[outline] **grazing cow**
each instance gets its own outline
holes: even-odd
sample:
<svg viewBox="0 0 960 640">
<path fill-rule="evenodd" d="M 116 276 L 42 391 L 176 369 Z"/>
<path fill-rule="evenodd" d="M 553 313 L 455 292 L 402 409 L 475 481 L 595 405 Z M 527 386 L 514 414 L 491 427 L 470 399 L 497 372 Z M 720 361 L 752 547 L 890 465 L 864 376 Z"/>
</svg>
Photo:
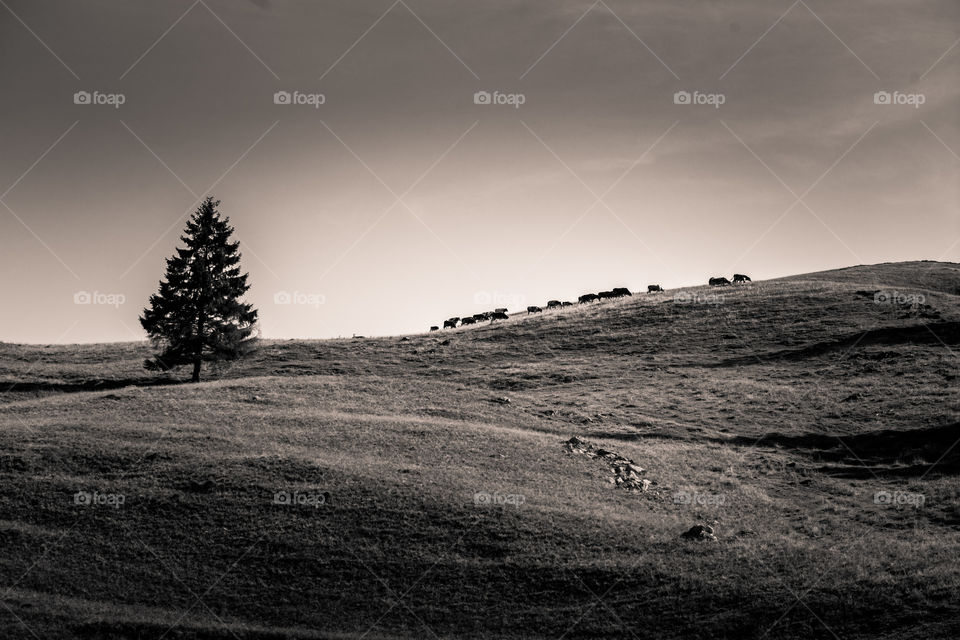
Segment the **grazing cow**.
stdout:
<svg viewBox="0 0 960 640">
<path fill-rule="evenodd" d="M 740 283 L 751 282 L 751 278 L 749 276 L 742 274 L 734 274 L 733 279 L 734 284 Z"/>
<path fill-rule="evenodd" d="M 622 287 L 614 288 L 612 291 L 615 297 L 632 296 L 632 294 L 628 288 Z"/>
<path fill-rule="evenodd" d="M 600 298 L 596 294 L 590 293 L 591 294 L 586 294 L 579 296 L 578 300 L 578 304 L 584 304 L 593 302 L 598 300 Z"/>
<path fill-rule="evenodd" d="M 477 313 L 479 314 L 474 314 L 472 317 L 473 321 L 476 322 L 482 321 L 487 319 L 487 313 Z"/>
<path fill-rule="evenodd" d="M 461 321 L 461 326 L 471 325 L 476 323 L 476 319 L 473 317 L 464 317 Z"/>
<path fill-rule="evenodd" d="M 431 326 L 430 329 L 431 333 L 433 331 L 438 331 L 439 329 L 439 327 L 437 326 Z"/>
<path fill-rule="evenodd" d="M 501 313 L 506 314 L 508 310 L 507 308 L 498 308 L 496 309 L 495 309 L 494 313 Z"/>
<path fill-rule="evenodd" d="M 541 307 L 537 306 L 529 306 L 528 305 L 527 310 L 528 315 L 532 313 L 540 313 L 544 310 Z"/>
<path fill-rule="evenodd" d="M 505 312 L 497 311 L 490 315 L 490 319 L 491 323 L 496 320 L 504 320 L 508 319 L 508 315 Z"/>
<path fill-rule="evenodd" d="M 568 307 L 573 306 L 573 303 L 568 301 L 563 301 L 561 304 L 562 307 Z"/>
<path fill-rule="evenodd" d="M 547 304 L 547 308 L 549 309 L 558 308 L 562 306 L 561 302 L 557 300 L 550 300 Z"/>
<path fill-rule="evenodd" d="M 648 293 L 657 292 L 662 292 L 663 290 L 661 286 L 657 284 L 653 284 L 655 285 L 648 285 Z"/>
<path fill-rule="evenodd" d="M 460 319 L 458 318 L 451 318 L 444 321 L 443 326 L 444 329 L 449 328 L 456 328 Z"/>
<path fill-rule="evenodd" d="M 723 277 L 711 277 L 708 282 L 710 286 L 726 286 L 731 284 L 727 278 Z"/>
<path fill-rule="evenodd" d="M 602 291 L 598 293 L 598 299 L 600 300 L 611 299 L 618 296 L 612 291 Z"/>
</svg>

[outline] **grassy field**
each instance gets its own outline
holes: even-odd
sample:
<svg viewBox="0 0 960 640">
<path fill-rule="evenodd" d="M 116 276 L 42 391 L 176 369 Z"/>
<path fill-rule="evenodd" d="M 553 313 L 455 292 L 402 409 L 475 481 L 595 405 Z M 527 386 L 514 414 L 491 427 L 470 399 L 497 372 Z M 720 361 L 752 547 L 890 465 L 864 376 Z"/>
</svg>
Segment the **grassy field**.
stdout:
<svg viewBox="0 0 960 640">
<path fill-rule="evenodd" d="M 960 401 L 957 380 L 960 339 L 960 265 L 926 262 L 856 267 L 717 290 L 699 286 L 442 332 L 382 338 L 315 341 L 264 341 L 252 358 L 209 373 L 209 381 L 194 386 L 142 370 L 148 344 L 61 346 L 0 345 L 0 637 L 97 639 L 140 638 L 947 638 L 960 637 Z M 635 461 L 651 484 L 645 493 L 618 487 L 608 461 L 568 452 L 563 443 L 574 435 Z M 680 535 L 696 523 L 713 526 L 717 541 L 686 541 Z"/>
</svg>

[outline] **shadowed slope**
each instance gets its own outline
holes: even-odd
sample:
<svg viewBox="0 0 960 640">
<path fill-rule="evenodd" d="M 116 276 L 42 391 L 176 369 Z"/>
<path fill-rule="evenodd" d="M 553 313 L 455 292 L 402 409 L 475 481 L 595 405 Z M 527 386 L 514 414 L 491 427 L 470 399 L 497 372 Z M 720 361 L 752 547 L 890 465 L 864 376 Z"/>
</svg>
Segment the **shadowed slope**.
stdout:
<svg viewBox="0 0 960 640">
<path fill-rule="evenodd" d="M 0 347 L 2 379 L 35 386 L 0 394 L 0 599 L 0 635 L 29 638 L 20 619 L 41 637 L 87 638 L 162 637 L 200 638 L 351 637 L 557 638 L 650 637 L 919 638 L 960 635 L 956 600 L 958 544 L 956 356 L 947 348 L 957 340 L 958 297 L 926 290 L 939 321 L 921 317 L 917 309 L 874 303 L 871 283 L 807 279 L 716 290 L 684 290 L 704 305 L 670 291 L 436 334 L 360 340 L 266 341 L 255 356 L 221 372 L 222 380 L 195 385 L 156 385 L 138 369 L 146 346 Z M 567 453 L 561 443 L 575 434 L 638 463 L 652 484 L 646 493 L 620 489 L 604 461 Z M 682 542 L 679 535 L 698 522 L 715 527 L 718 543 Z M 122 505 L 76 503 L 76 493 L 125 496 Z M 878 491 L 912 500 L 911 504 L 877 502 Z"/>
</svg>

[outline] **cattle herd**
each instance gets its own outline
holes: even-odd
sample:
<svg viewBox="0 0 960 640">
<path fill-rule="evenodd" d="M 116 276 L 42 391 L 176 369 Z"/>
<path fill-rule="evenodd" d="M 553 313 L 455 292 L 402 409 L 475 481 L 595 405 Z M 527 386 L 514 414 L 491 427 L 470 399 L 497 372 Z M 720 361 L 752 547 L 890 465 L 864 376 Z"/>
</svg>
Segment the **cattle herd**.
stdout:
<svg viewBox="0 0 960 640">
<path fill-rule="evenodd" d="M 731 281 L 724 277 L 711 277 L 708 282 L 710 286 L 725 286 L 733 284 L 741 284 L 752 281 L 749 276 L 742 274 L 734 274 L 732 284 Z"/>
<path fill-rule="evenodd" d="M 494 321 L 508 319 L 507 308 L 499 308 L 492 311 L 479 313 L 464 317 L 453 317 L 444 321 L 442 325 L 444 329 L 477 324 L 484 321 L 494 322 Z M 604 300 L 620 298 L 633 295 L 627 287 L 620 287 L 607 291 L 602 291 L 596 294 L 590 293 L 579 296 L 577 304 L 587 304 Z M 734 274 L 732 282 L 724 277 L 711 277 L 708 282 L 712 286 L 724 286 L 734 284 L 741 284 L 752 281 L 749 276 L 742 274 Z M 574 306 L 574 303 L 567 301 L 549 300 L 545 309 L 556 309 Z M 544 311 L 543 307 L 531 305 L 526 308 L 527 314 L 540 313 Z M 662 292 L 662 287 L 656 283 L 647 286 L 647 293 Z M 430 331 L 440 331 L 440 326 L 431 326 Z"/>
</svg>

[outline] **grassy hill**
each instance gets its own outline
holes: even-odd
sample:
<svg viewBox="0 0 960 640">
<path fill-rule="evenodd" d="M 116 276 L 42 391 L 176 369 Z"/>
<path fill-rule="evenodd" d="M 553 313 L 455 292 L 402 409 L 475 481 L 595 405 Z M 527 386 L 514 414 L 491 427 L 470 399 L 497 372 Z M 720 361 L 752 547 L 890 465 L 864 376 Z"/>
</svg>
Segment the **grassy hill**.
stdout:
<svg viewBox="0 0 960 640">
<path fill-rule="evenodd" d="M 437 333 L 369 339 L 264 342 L 254 357 L 215 372 L 210 382 L 190 386 L 153 378 L 139 366 L 150 349 L 144 344 L 61 346 L 0 345 L 0 632 L 5 637 L 128 638 L 554 638 L 663 637 L 945 638 L 960 636 L 960 566 L 958 349 L 960 341 L 960 266 L 925 262 L 856 267 L 717 290 L 699 286 Z M 563 446 L 574 434 L 643 466 L 649 489 L 635 492 L 616 485 L 610 457 L 589 457 Z M 679 536 L 696 523 L 713 526 L 717 541 L 688 541 Z M 95 493 L 104 504 L 76 504 Z"/>
</svg>

